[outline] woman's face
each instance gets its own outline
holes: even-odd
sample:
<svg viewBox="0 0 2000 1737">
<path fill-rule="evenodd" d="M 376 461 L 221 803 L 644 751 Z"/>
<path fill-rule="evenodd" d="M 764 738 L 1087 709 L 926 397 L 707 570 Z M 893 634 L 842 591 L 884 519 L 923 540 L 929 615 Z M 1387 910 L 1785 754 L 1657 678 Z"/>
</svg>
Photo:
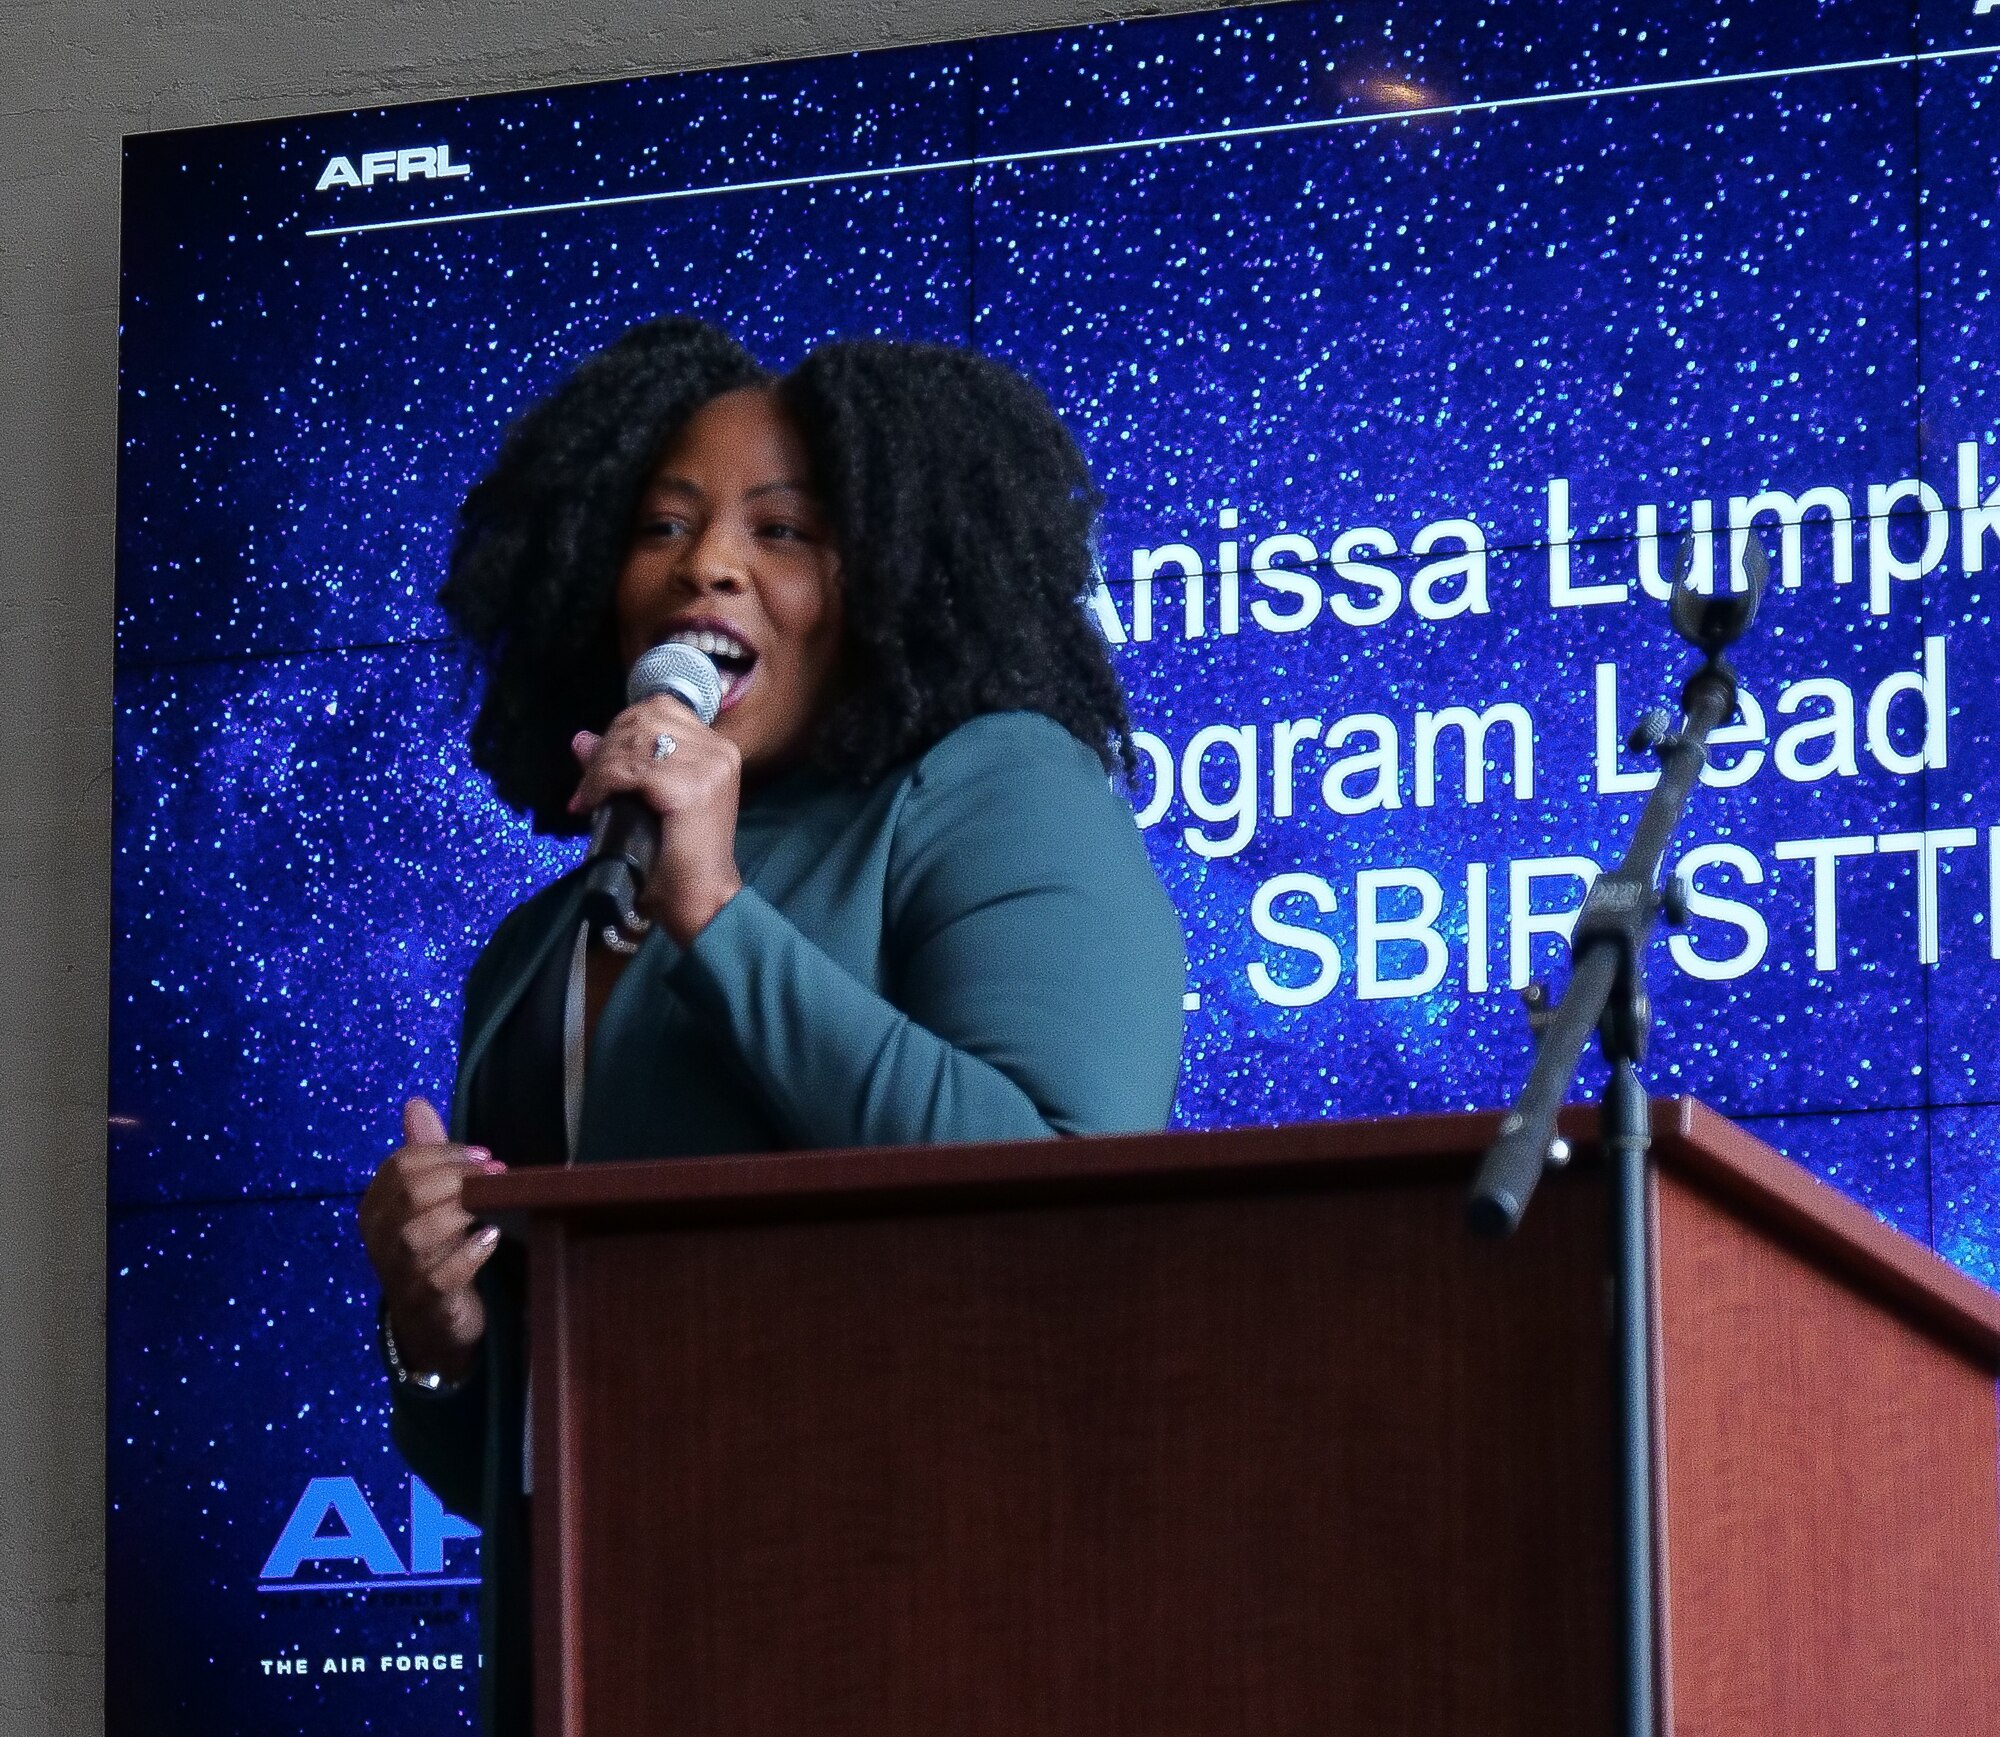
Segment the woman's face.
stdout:
<svg viewBox="0 0 2000 1737">
<path fill-rule="evenodd" d="M 841 640 L 840 571 L 821 503 L 811 490 L 805 450 L 796 427 L 769 389 L 745 387 L 710 401 L 692 417 L 660 461 L 644 494 L 614 598 L 620 652 L 627 667 L 654 644 L 681 639 L 711 655 L 724 679 L 724 697 L 713 727 L 738 746 L 746 773 L 770 768 L 800 753 L 833 685 Z"/>
</svg>

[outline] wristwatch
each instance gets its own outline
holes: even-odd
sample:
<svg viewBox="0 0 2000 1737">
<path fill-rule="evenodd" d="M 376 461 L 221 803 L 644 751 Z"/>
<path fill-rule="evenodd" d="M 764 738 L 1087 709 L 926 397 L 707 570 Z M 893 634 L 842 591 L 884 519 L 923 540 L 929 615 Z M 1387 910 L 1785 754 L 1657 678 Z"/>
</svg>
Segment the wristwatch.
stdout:
<svg viewBox="0 0 2000 1737">
<path fill-rule="evenodd" d="M 390 1324 L 385 1301 L 378 1308 L 378 1349 L 397 1389 L 410 1388 L 430 1395 L 441 1396 L 455 1392 L 463 1383 L 446 1380 L 440 1373 L 415 1371 L 407 1367 L 399 1353 Z"/>
</svg>

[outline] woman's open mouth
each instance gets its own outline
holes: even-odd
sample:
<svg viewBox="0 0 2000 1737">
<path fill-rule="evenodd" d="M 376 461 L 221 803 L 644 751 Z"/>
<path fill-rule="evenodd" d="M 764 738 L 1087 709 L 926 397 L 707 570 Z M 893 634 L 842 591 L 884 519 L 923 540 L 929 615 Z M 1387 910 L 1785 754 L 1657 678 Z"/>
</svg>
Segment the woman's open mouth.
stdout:
<svg viewBox="0 0 2000 1737">
<path fill-rule="evenodd" d="M 727 630 L 706 626 L 690 626 L 667 634 L 665 642 L 685 644 L 709 657 L 722 677 L 724 686 L 719 710 L 727 710 L 742 696 L 757 661 L 757 653 Z"/>
</svg>

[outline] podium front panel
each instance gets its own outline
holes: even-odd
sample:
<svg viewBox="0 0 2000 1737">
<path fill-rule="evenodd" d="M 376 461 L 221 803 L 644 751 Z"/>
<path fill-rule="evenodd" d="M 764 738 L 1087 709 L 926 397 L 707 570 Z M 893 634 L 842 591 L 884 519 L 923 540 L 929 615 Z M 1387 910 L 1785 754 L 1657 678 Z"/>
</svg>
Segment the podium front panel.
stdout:
<svg viewBox="0 0 2000 1737">
<path fill-rule="evenodd" d="M 1602 1187 L 1588 1172 L 1549 1185 L 1519 1240 L 1497 1248 L 1467 1239 L 1459 1179 L 1255 1190 L 1221 1197 L 1028 1204 L 997 1210 L 844 1210 L 822 1218 L 709 1224 L 551 1220 L 536 1227 L 537 1330 L 561 1335 L 558 1414 L 538 1415 L 537 1549 L 560 1553 L 560 1611 L 542 1609 L 542 1732 L 815 1737 L 1166 1737 L 1604 1733 L 1612 1721 L 1612 1546 Z"/>
</svg>

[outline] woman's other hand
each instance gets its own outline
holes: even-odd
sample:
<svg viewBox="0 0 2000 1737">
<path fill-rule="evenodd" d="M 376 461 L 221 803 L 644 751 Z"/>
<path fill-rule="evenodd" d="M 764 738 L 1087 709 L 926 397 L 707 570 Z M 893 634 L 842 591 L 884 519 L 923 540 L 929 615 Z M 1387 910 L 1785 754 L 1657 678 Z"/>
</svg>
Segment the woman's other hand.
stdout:
<svg viewBox="0 0 2000 1737">
<path fill-rule="evenodd" d="M 399 1358 L 409 1370 L 436 1374 L 453 1383 L 467 1377 L 486 1326 L 484 1306 L 473 1279 L 499 1243 L 496 1227 L 477 1228 L 461 1203 L 462 1181 L 471 1173 L 495 1173 L 505 1168 L 482 1149 L 451 1143 L 435 1108 L 422 1098 L 412 1098 L 403 1109 L 404 1143 L 380 1165 L 359 1206 L 359 1221 L 364 1244 L 383 1291 Z"/>
<path fill-rule="evenodd" d="M 603 737 L 579 731 L 571 746 L 584 770 L 571 810 L 588 814 L 617 793 L 635 794 L 661 817 L 661 839 L 657 859 L 638 900 L 638 911 L 686 947 L 742 886 L 734 851 L 742 766 L 741 752 L 733 741 L 703 724 L 689 708 L 670 695 L 654 696 L 618 714 Z"/>
</svg>

